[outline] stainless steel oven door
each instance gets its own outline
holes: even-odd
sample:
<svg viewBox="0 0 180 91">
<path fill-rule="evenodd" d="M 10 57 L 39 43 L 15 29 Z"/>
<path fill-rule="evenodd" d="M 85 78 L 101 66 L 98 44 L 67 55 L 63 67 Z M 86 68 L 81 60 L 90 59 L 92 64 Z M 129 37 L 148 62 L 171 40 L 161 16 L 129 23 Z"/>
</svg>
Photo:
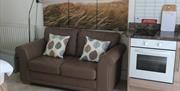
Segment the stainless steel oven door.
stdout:
<svg viewBox="0 0 180 91">
<path fill-rule="evenodd" d="M 172 83 L 173 83 L 174 66 L 175 60 L 175 51 L 165 50 L 152 49 L 140 48 L 131 47 L 130 57 L 129 72 L 129 76 L 132 77 L 137 78 L 150 80 L 163 82 Z"/>
</svg>

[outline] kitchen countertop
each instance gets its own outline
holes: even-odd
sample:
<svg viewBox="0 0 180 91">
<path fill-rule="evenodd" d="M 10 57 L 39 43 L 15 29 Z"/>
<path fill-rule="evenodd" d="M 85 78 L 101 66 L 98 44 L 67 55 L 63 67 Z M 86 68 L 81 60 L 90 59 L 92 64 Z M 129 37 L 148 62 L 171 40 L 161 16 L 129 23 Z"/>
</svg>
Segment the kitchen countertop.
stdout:
<svg viewBox="0 0 180 91">
<path fill-rule="evenodd" d="M 180 31 L 176 32 L 178 31 L 174 32 L 168 32 L 164 31 L 160 31 L 158 32 L 152 36 L 149 36 L 141 34 L 136 34 L 132 32 L 129 32 L 127 33 L 128 37 L 133 38 L 148 39 L 163 40 L 176 41 L 180 41 Z"/>
</svg>

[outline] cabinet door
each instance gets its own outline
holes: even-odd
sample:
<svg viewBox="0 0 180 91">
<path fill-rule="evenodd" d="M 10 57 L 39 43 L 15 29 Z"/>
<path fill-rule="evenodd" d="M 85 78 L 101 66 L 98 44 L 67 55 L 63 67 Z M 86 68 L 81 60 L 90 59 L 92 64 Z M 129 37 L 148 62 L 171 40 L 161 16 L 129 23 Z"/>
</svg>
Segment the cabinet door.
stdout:
<svg viewBox="0 0 180 91">
<path fill-rule="evenodd" d="M 128 91 L 173 91 L 174 85 L 173 84 L 169 84 L 165 83 L 157 82 L 145 80 L 136 79 L 132 78 L 129 78 L 128 81 Z"/>
<path fill-rule="evenodd" d="M 175 72 L 174 70 L 175 74 L 174 73 L 175 77 L 174 75 L 174 80 L 176 83 L 180 83 L 180 42 L 177 42 L 176 56 L 175 68 Z"/>
<path fill-rule="evenodd" d="M 180 91 L 180 83 L 174 83 L 173 90 L 174 91 Z"/>
<path fill-rule="evenodd" d="M 142 88 L 130 86 L 129 89 L 129 91 L 160 91 L 158 90 L 151 90 L 153 89 Z"/>
</svg>

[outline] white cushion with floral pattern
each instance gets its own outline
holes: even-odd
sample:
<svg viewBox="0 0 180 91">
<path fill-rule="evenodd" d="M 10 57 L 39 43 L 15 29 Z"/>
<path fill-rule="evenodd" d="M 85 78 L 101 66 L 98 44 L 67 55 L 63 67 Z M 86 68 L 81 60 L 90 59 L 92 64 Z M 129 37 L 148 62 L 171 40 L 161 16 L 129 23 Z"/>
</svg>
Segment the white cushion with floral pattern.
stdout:
<svg viewBox="0 0 180 91">
<path fill-rule="evenodd" d="M 110 44 L 110 41 L 103 41 L 95 39 L 92 39 L 87 36 L 86 35 L 86 39 L 87 41 L 84 47 L 82 57 L 81 55 L 80 60 L 86 60 L 95 62 L 99 62 L 100 55 L 101 55 L 106 52 L 106 51 L 108 48 Z"/>
<path fill-rule="evenodd" d="M 63 36 L 59 35 L 49 34 L 49 40 L 46 46 L 46 51 L 45 49 L 44 55 L 48 55 L 49 56 L 63 58 L 63 56 L 65 52 L 67 44 L 69 40 L 70 36 Z"/>
</svg>

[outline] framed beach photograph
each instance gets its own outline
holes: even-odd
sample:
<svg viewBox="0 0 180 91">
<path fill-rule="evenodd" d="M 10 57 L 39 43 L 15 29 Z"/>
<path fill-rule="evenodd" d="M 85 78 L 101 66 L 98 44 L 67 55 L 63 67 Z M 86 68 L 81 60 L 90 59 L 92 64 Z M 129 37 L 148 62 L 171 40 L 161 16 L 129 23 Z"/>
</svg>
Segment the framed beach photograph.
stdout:
<svg viewBox="0 0 180 91">
<path fill-rule="evenodd" d="M 44 21 L 44 25 L 50 27 L 68 27 L 69 23 L 68 15 L 69 13 L 68 8 L 69 10 L 68 6 L 69 8 L 69 3 L 68 1 L 70 0 L 43 0 L 43 9 Z"/>
<path fill-rule="evenodd" d="M 69 27 L 72 28 L 90 29 L 96 29 L 97 15 L 97 0 L 69 0 Z"/>
<path fill-rule="evenodd" d="M 98 0 L 98 6 L 97 21 L 97 28 L 103 30 L 113 30 L 117 31 L 120 30 L 118 31 L 125 30 L 127 28 L 128 18 L 128 0 Z"/>
<path fill-rule="evenodd" d="M 128 17 L 128 0 L 44 0 L 43 2 L 44 20 L 44 24 L 45 26 L 54 27 L 76 28 L 79 29 L 94 29 L 107 30 L 120 31 L 124 31 L 127 29 Z"/>
</svg>

